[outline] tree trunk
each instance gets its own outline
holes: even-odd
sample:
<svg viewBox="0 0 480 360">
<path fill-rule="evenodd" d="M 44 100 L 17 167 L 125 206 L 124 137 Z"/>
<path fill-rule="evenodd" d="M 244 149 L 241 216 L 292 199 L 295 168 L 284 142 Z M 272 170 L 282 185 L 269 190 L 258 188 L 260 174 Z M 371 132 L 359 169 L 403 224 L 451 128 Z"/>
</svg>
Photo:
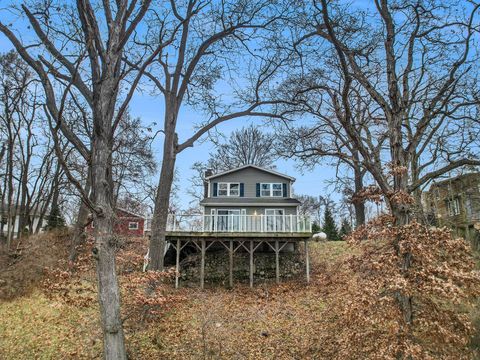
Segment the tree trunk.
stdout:
<svg viewBox="0 0 480 360">
<path fill-rule="evenodd" d="M 356 223 L 356 227 L 358 227 L 365 224 L 365 200 L 363 199 L 356 198 L 353 202 L 354 206 Z M 354 188 L 355 194 L 359 194 L 363 189 L 363 178 L 364 174 L 360 165 L 357 160 L 354 167 Z M 358 161 L 358 152 L 354 152 L 354 156 Z"/>
<path fill-rule="evenodd" d="M 392 115 L 390 119 L 390 139 L 393 180 L 394 189 L 393 198 L 389 198 L 389 204 L 393 215 L 395 219 L 395 226 L 400 227 L 407 225 L 409 220 L 409 205 L 400 201 L 400 198 L 408 194 L 408 173 L 407 169 L 408 163 L 407 154 L 403 148 L 402 130 L 401 126 L 403 122 L 401 117 L 398 113 Z M 413 321 L 413 316 L 412 297 L 408 295 L 403 291 L 398 290 L 395 294 L 403 316 L 404 321 L 407 325 L 411 325 Z M 400 242 L 401 240 L 401 234 L 399 233 L 394 244 L 394 247 L 400 262 L 401 272 L 406 275 L 411 264 L 411 259 L 412 255 L 409 251 L 401 252 Z"/>
<path fill-rule="evenodd" d="M 152 222 L 151 236 L 149 250 L 150 260 L 149 265 L 149 269 L 154 270 L 163 271 L 164 264 L 164 260 L 166 228 L 168 217 L 170 198 L 170 194 L 172 186 L 174 175 L 176 156 L 176 134 L 170 134 L 165 138 L 164 149 L 164 153 L 160 178 L 155 201 L 155 205 Z"/>
<path fill-rule="evenodd" d="M 111 360 L 126 360 L 126 354 L 123 329 L 120 313 L 120 296 L 116 271 L 115 254 L 116 241 L 113 231 L 114 212 L 112 206 L 111 140 L 107 130 L 98 128 L 93 150 L 93 194 L 94 202 L 99 212 L 94 212 L 95 231 L 95 246 L 93 250 L 93 255 L 97 263 L 97 275 L 100 311 L 101 315 L 104 339 L 104 358 Z M 101 124 L 105 122 L 102 121 L 96 122 Z"/>
<path fill-rule="evenodd" d="M 75 262 L 77 258 L 78 254 L 78 247 L 86 240 L 85 228 L 88 219 L 89 209 L 83 201 L 80 204 L 76 222 L 74 228 L 70 250 L 69 255 L 69 262 Z M 91 181 L 90 176 L 87 176 L 85 188 L 85 194 L 89 195 L 91 187 Z"/>
</svg>

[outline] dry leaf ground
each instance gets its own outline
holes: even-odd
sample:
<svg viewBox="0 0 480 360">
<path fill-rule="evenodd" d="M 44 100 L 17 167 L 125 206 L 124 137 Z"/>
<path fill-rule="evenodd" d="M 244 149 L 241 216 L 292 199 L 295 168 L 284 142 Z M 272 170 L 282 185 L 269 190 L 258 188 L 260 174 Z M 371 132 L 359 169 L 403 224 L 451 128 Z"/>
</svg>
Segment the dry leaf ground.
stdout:
<svg viewBox="0 0 480 360">
<path fill-rule="evenodd" d="M 338 339 L 336 325 L 340 315 L 332 310 L 338 302 L 348 301 L 351 276 L 346 260 L 354 249 L 344 242 L 317 243 L 312 245 L 312 282 L 307 286 L 303 277 L 280 284 L 260 283 L 253 290 L 244 284 L 237 284 L 231 291 L 220 286 L 201 291 L 194 287 L 175 290 L 169 277 L 160 278 L 138 271 L 145 248 L 144 240 L 138 239 L 127 245 L 120 251 L 119 258 L 128 353 L 131 359 L 335 359 Z M 9 299 L 0 300 L 0 359 L 90 359 L 101 358 L 101 339 L 95 297 L 95 285 L 91 262 L 87 251 L 75 276 L 65 271 L 47 272 L 47 279 Z M 158 289 L 155 298 L 144 297 L 144 288 Z M 368 358 L 359 354 L 350 358 Z M 62 253 L 58 250 L 60 267 Z M 0 278 L 6 270 L 0 270 Z"/>
</svg>

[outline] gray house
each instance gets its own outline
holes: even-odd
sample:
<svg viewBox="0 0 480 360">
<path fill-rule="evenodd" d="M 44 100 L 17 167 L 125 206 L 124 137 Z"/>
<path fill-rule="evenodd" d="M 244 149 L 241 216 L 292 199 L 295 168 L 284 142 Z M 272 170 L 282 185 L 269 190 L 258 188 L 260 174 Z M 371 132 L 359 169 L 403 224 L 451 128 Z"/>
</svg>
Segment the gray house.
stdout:
<svg viewBox="0 0 480 360">
<path fill-rule="evenodd" d="M 200 203 L 204 214 L 168 214 L 166 237 L 167 247 L 175 251 L 175 286 L 179 287 L 181 257 L 187 248 L 200 253 L 200 287 L 204 287 L 207 250 L 226 250 L 229 257 L 220 254 L 221 259 L 228 258 L 228 282 L 231 287 L 233 283 L 234 255 L 249 254 L 248 267 L 250 286 L 253 286 L 255 272 L 261 273 L 261 266 L 255 266 L 254 252 L 266 252 L 266 256 L 275 255 L 275 281 L 280 282 L 280 254 L 291 254 L 297 244 L 304 241 L 306 275 L 309 282 L 309 267 L 308 242 L 312 236 L 312 225 L 309 216 L 298 215 L 299 201 L 292 197 L 292 185 L 295 180 L 293 177 L 253 165 L 247 165 L 217 174 L 205 173 L 205 197 Z M 211 251 L 209 257 L 214 256 L 215 252 Z"/>
<path fill-rule="evenodd" d="M 297 231 L 306 224 L 299 224 L 298 211 L 299 201 L 292 197 L 292 185 L 295 180 L 293 177 L 253 165 L 246 165 L 241 167 L 216 174 L 206 174 L 205 197 L 200 203 L 204 210 L 205 228 L 214 231 L 276 232 Z"/>
</svg>

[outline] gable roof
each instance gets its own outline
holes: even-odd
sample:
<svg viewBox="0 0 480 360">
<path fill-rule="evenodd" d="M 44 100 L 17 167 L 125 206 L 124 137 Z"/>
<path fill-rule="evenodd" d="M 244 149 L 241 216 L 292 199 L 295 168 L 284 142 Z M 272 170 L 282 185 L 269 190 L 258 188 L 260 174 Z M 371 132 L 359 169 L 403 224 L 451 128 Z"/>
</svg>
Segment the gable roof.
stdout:
<svg viewBox="0 0 480 360">
<path fill-rule="evenodd" d="M 273 174 L 290 180 L 295 182 L 295 178 L 272 170 L 260 167 L 255 165 L 252 165 L 248 164 L 250 165 L 245 165 L 219 173 L 206 177 L 206 180 L 210 180 L 217 177 L 221 176 L 241 170 L 242 170 L 246 168 L 254 168 L 258 170 Z"/>
<path fill-rule="evenodd" d="M 145 217 L 145 216 L 138 214 L 132 212 L 123 208 L 118 207 L 114 208 L 118 211 L 125 213 L 128 215 L 132 215 L 130 216 L 140 218 L 144 219 Z"/>
</svg>

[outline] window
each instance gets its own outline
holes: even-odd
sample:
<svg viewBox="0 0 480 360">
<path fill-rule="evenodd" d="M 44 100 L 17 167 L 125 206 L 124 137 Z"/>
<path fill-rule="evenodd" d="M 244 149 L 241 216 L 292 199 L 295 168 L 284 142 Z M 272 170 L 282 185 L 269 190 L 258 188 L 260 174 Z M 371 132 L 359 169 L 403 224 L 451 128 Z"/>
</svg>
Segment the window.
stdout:
<svg viewBox="0 0 480 360">
<path fill-rule="evenodd" d="M 266 231 L 279 231 L 283 229 L 284 229 L 284 210 L 282 209 L 265 209 L 266 221 Z"/>
<path fill-rule="evenodd" d="M 138 222 L 129 222 L 128 227 L 129 230 L 138 230 Z"/>
<path fill-rule="evenodd" d="M 231 183 L 233 184 L 228 184 L 230 185 L 229 190 L 229 196 L 239 196 L 239 192 L 240 184 L 238 183 Z"/>
<path fill-rule="evenodd" d="M 283 196 L 283 191 L 282 184 L 280 183 L 276 183 L 272 184 L 273 193 L 272 196 L 276 197 L 280 197 Z"/>
<path fill-rule="evenodd" d="M 219 183 L 218 186 L 218 196 L 228 196 L 228 184 L 226 183 Z"/>
<path fill-rule="evenodd" d="M 270 185 L 272 184 L 261 184 L 261 196 L 263 197 L 267 197 L 271 196 L 270 189 Z"/>
<path fill-rule="evenodd" d="M 261 197 L 282 197 L 283 195 L 283 187 L 282 183 L 262 183 L 261 186 Z"/>
<path fill-rule="evenodd" d="M 453 199 L 447 200 L 447 206 L 448 212 L 450 216 L 455 216 L 460 214 L 460 206 L 458 197 Z"/>
<path fill-rule="evenodd" d="M 219 183 L 218 186 L 218 196 L 239 196 L 240 194 L 240 183 Z"/>
</svg>

